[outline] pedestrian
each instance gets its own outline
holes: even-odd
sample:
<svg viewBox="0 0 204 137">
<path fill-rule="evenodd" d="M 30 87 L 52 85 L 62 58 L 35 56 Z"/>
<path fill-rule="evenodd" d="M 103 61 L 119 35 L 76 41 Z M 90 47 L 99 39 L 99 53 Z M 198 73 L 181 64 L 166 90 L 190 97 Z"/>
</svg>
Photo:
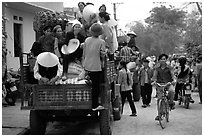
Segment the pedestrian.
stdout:
<svg viewBox="0 0 204 137">
<path fill-rule="evenodd" d="M 153 69 L 150 68 L 148 64 L 149 64 L 149 61 L 146 59 L 143 60 L 143 65 L 140 70 L 139 79 L 141 87 L 141 91 L 142 101 L 143 104 L 142 107 L 145 108 L 148 106 L 150 106 L 151 101 L 152 87 L 151 82 L 153 81 L 151 81 L 153 74 Z"/>
<path fill-rule="evenodd" d="M 135 54 L 131 48 L 129 47 L 128 46 L 127 42 L 123 42 L 123 47 L 120 51 L 119 57 L 120 56 L 121 57 L 121 61 L 123 61 L 127 63 L 129 63 L 131 60 L 131 56 Z"/>
<path fill-rule="evenodd" d="M 198 90 L 197 83 L 198 83 L 197 80 L 196 73 L 197 75 L 197 71 L 196 68 L 197 70 L 196 62 L 193 60 L 191 68 L 193 72 L 191 73 L 193 74 L 192 77 L 192 90 L 195 91 L 196 91 L 197 88 Z"/>
<path fill-rule="evenodd" d="M 43 52 L 37 56 L 37 59 L 35 63 L 34 70 L 34 78 L 38 80 L 39 82 L 39 84 L 55 84 L 56 81 L 61 77 L 62 73 L 62 67 L 57 56 L 53 53 L 49 52 Z"/>
<path fill-rule="evenodd" d="M 97 23 L 94 23 L 90 28 L 90 33 L 92 36 L 87 38 L 84 43 L 83 50 L 83 66 L 85 71 L 88 72 L 88 76 L 89 75 L 92 82 L 92 106 L 93 110 L 97 110 L 104 109 L 104 107 L 98 102 L 98 98 L 101 91 L 100 88 L 100 84 L 102 83 L 103 79 L 102 65 L 101 58 L 104 58 L 105 54 L 106 56 L 105 41 L 99 38 L 99 34 L 100 36 L 103 32 L 103 29 L 101 25 Z"/>
<path fill-rule="evenodd" d="M 133 87 L 132 85 L 133 99 L 135 101 L 139 101 L 140 99 L 140 93 L 141 95 L 140 90 L 140 86 L 139 82 L 140 84 L 139 79 L 140 65 L 140 64 L 138 60 L 136 60 L 136 66 L 134 70 L 133 71 Z"/>
<path fill-rule="evenodd" d="M 127 98 L 127 99 L 129 103 L 130 109 L 131 107 L 132 114 L 129 116 L 137 116 L 137 113 L 136 108 L 132 99 L 132 93 L 131 95 L 132 90 L 133 80 L 131 74 L 131 72 L 127 69 L 126 62 L 122 61 L 120 62 L 121 68 L 120 72 L 119 70 L 118 82 L 121 86 L 121 90 L 122 106 L 122 113 L 123 111 L 123 110 L 126 98 Z"/>
<path fill-rule="evenodd" d="M 202 57 L 199 57 L 198 61 L 196 62 L 198 62 L 197 67 L 197 77 L 198 85 L 198 89 L 200 100 L 199 104 L 202 104 Z"/>
<path fill-rule="evenodd" d="M 130 38 L 129 43 L 128 41 L 128 45 L 131 49 L 134 45 L 135 47 L 137 52 L 138 51 L 139 51 L 138 47 L 136 45 L 136 38 L 137 36 L 135 32 L 131 31 L 127 33 L 127 36 L 131 37 Z"/>
<path fill-rule="evenodd" d="M 74 44 L 75 45 L 77 46 L 72 51 L 72 53 L 64 53 L 63 56 L 63 79 L 67 79 L 68 69 L 69 65 L 71 62 L 75 62 L 76 63 L 81 62 L 83 51 L 83 50 L 80 45 L 84 45 L 81 43 L 84 43 L 85 39 L 85 38 L 82 34 L 78 33 L 81 31 L 82 25 L 79 21 L 75 20 L 72 23 L 72 31 L 67 33 L 66 36 L 65 40 L 65 44 L 62 48 L 66 49 L 69 48 L 69 43 L 75 41 Z M 79 40 L 79 44 L 77 44 L 78 42 Z"/>
</svg>

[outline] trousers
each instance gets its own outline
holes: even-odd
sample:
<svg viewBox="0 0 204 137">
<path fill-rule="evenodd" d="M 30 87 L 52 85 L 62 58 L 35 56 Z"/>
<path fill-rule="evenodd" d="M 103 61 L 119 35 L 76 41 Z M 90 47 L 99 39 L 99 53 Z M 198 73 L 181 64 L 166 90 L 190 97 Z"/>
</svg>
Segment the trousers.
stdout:
<svg viewBox="0 0 204 137">
<path fill-rule="evenodd" d="M 125 103 L 126 97 L 129 103 L 129 105 L 131 109 L 132 113 L 136 113 L 136 111 L 137 113 L 136 108 L 132 99 L 132 97 L 131 90 L 127 91 L 123 91 L 121 92 L 122 104 L 122 111 L 123 113 L 123 108 Z"/>
<path fill-rule="evenodd" d="M 141 92 L 142 100 L 143 104 L 149 105 L 147 104 L 151 103 L 151 99 L 152 89 L 152 85 L 147 83 L 145 83 L 144 86 L 141 86 Z"/>
</svg>

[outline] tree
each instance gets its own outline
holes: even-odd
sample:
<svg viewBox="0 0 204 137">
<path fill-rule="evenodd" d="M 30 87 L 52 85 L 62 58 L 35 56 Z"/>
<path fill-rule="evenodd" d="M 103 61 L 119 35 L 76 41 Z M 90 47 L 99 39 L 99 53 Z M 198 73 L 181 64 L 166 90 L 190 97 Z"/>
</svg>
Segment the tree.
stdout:
<svg viewBox="0 0 204 137">
<path fill-rule="evenodd" d="M 185 12 L 181 10 L 177 9 L 172 6 L 169 7 L 171 8 L 167 8 L 167 7 L 162 5 L 161 7 L 157 7 L 153 8 L 150 12 L 151 13 L 150 18 L 149 16 L 146 20 L 145 18 L 145 22 L 152 26 L 156 24 L 167 24 L 169 26 L 176 27 L 177 29 L 179 28 L 183 28 L 185 25 L 184 20 L 185 16 Z"/>
<path fill-rule="evenodd" d="M 186 30 L 183 36 L 184 37 L 183 42 L 185 45 L 185 47 L 189 56 L 193 56 L 194 58 L 198 58 L 201 54 L 202 56 L 202 16 L 196 11 L 191 12 L 193 13 L 188 14 L 186 21 L 186 25 L 187 24 L 185 31 Z"/>
<path fill-rule="evenodd" d="M 159 6 L 161 7 L 156 7 L 151 10 L 151 15 L 144 21 L 149 25 L 144 25 L 143 23 L 139 22 L 136 21 L 127 25 L 130 29 L 138 34 L 136 42 L 141 52 L 145 53 L 147 55 L 151 55 L 153 54 L 158 55 L 162 53 L 170 54 L 174 52 L 175 51 L 175 47 L 177 47 L 182 41 L 181 33 L 185 27 L 185 12 L 174 8 L 173 6 L 170 6 L 170 8 L 166 8 L 165 6 Z M 130 25 L 132 24 L 133 26 Z"/>
<path fill-rule="evenodd" d="M 152 14 L 146 20 L 145 18 L 145 22 L 149 24 L 149 29 L 150 27 L 152 34 L 153 39 L 154 37 L 154 42 L 152 45 L 152 49 L 156 49 L 159 50 L 158 52 L 169 54 L 173 53 L 175 49 L 178 45 L 180 45 L 182 39 L 181 35 L 180 35 L 185 27 L 185 17 L 186 13 L 184 11 L 177 9 L 172 6 L 167 7 L 162 5 L 163 6 L 153 8 L 150 12 Z"/>
</svg>

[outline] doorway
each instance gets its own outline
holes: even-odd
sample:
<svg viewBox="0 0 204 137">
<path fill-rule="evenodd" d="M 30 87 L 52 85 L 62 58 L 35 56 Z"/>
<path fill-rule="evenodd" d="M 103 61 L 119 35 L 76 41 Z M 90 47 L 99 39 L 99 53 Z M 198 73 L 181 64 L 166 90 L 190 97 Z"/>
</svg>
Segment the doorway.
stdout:
<svg viewBox="0 0 204 137">
<path fill-rule="evenodd" d="M 22 47 L 22 24 L 14 23 L 14 57 L 19 57 L 20 56 L 20 52 Z"/>
</svg>

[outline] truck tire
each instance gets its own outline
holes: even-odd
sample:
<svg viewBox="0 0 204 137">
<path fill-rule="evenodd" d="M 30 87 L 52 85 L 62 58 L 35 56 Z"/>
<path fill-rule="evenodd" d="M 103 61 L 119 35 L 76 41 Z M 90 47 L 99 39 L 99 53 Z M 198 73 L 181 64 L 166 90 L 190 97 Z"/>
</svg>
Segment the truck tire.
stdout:
<svg viewBox="0 0 204 137">
<path fill-rule="evenodd" d="M 31 135 L 44 135 L 46 130 L 46 121 L 42 118 L 40 117 L 39 112 L 35 110 L 31 110 L 30 113 L 30 129 Z"/>
<path fill-rule="evenodd" d="M 114 120 L 120 120 L 121 118 L 121 114 L 122 116 L 121 111 L 122 113 L 122 107 L 121 98 L 120 97 L 116 97 L 116 98 L 113 103 L 114 105 L 113 106 L 113 110 Z"/>
<path fill-rule="evenodd" d="M 103 109 L 105 110 L 101 110 L 100 113 L 100 134 L 103 135 L 111 135 L 112 133 L 110 123 L 110 113 L 108 109 Z"/>
</svg>

